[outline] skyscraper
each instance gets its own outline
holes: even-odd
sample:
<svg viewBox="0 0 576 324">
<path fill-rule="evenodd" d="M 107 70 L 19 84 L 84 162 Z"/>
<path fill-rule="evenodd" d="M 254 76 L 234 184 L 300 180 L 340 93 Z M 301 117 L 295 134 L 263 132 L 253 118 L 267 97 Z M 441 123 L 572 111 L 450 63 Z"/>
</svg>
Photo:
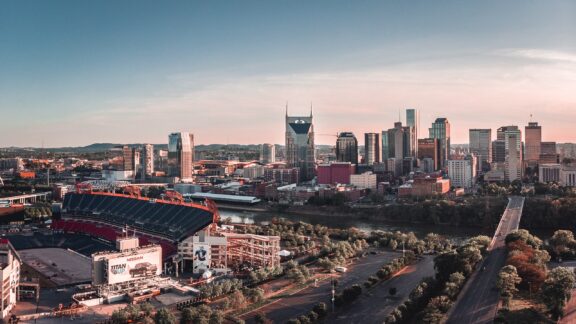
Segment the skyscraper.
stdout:
<svg viewBox="0 0 576 324">
<path fill-rule="evenodd" d="M 504 141 L 505 157 L 505 179 L 511 182 L 515 180 L 521 180 L 523 173 L 523 155 L 522 134 L 520 129 L 516 126 L 504 126 L 497 129 L 497 140 Z"/>
<path fill-rule="evenodd" d="M 410 135 L 411 131 L 410 127 L 404 127 L 401 122 L 394 123 L 394 128 L 392 128 L 387 131 L 388 145 L 388 155 L 389 159 L 394 159 L 394 168 L 387 171 L 393 171 L 396 176 L 405 174 L 410 171 L 403 167 L 406 158 L 410 158 Z M 391 165 L 390 160 L 387 164 Z"/>
<path fill-rule="evenodd" d="M 411 131 L 410 138 L 410 156 L 416 160 L 418 156 L 418 140 L 420 124 L 420 118 L 418 110 L 414 109 L 406 109 L 406 127 L 410 127 Z"/>
<path fill-rule="evenodd" d="M 351 132 L 341 132 L 337 138 L 336 147 L 336 160 L 339 162 L 350 162 L 357 165 L 358 163 L 358 142 L 356 136 Z"/>
<path fill-rule="evenodd" d="M 525 154 L 524 158 L 530 167 L 535 167 L 538 163 L 540 156 L 541 151 L 542 135 L 542 131 L 541 126 L 539 126 L 537 122 L 530 122 L 525 128 Z"/>
<path fill-rule="evenodd" d="M 141 179 L 143 180 L 148 176 L 152 175 L 154 171 L 154 148 L 152 144 L 145 144 L 143 148 L 142 155 L 142 166 Z"/>
<path fill-rule="evenodd" d="M 446 162 L 450 156 L 450 124 L 446 118 L 437 118 L 429 130 L 429 138 L 436 138 L 439 140 L 440 148 L 440 167 L 446 167 Z"/>
<path fill-rule="evenodd" d="M 381 161 L 383 162 L 387 162 L 387 161 L 390 157 L 390 153 L 388 134 L 389 136 L 388 131 L 382 131 L 381 134 L 381 138 L 382 146 L 381 144 L 382 157 Z"/>
<path fill-rule="evenodd" d="M 297 116 L 289 117 L 288 112 L 286 107 L 285 125 L 286 129 L 285 137 L 286 151 L 286 162 L 289 167 L 296 167 L 300 168 L 300 177 L 301 181 L 308 181 L 314 179 L 315 161 L 316 163 L 315 152 L 314 137 L 313 118 L 312 109 L 310 112 L 310 116 Z"/>
<path fill-rule="evenodd" d="M 275 145 L 273 144 L 266 143 L 261 145 L 260 160 L 261 163 L 266 164 L 275 163 Z"/>
<path fill-rule="evenodd" d="M 426 159 L 430 159 L 433 161 L 432 168 L 424 170 L 426 172 L 431 172 L 435 171 L 439 169 L 439 159 L 440 153 L 439 140 L 435 138 L 426 138 L 424 139 L 418 139 L 418 159 L 422 160 Z"/>
<path fill-rule="evenodd" d="M 380 162 L 381 155 L 380 150 L 381 152 L 381 145 L 379 133 L 365 133 L 365 164 L 370 165 Z"/>
<path fill-rule="evenodd" d="M 475 167 L 478 172 L 483 171 L 487 171 L 492 160 L 492 142 L 491 129 L 469 129 L 469 146 L 470 152 L 476 155 L 478 163 Z"/>
<path fill-rule="evenodd" d="M 168 153 L 168 167 L 170 176 L 188 180 L 192 179 L 193 173 L 194 149 L 194 135 L 187 132 L 178 132 L 169 134 Z"/>
<path fill-rule="evenodd" d="M 134 169 L 134 153 L 131 147 L 130 147 L 126 145 L 122 147 L 123 169 L 125 171 L 133 171 Z"/>
</svg>

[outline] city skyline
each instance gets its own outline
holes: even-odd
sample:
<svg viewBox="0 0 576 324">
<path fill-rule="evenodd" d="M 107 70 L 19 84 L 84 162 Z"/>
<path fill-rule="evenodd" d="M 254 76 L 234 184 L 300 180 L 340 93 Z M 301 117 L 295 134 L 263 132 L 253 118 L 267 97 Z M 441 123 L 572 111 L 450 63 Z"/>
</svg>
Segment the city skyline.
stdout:
<svg viewBox="0 0 576 324">
<path fill-rule="evenodd" d="M 420 125 L 430 125 L 437 117 L 446 117 L 452 122 L 452 143 L 467 143 L 469 128 L 497 128 L 503 125 L 526 126 L 531 119 L 544 126 L 543 141 L 572 142 L 576 137 L 570 127 L 576 115 L 576 95 L 572 89 L 576 78 L 575 3 L 561 0 L 541 3 L 519 1 L 470 3 L 446 2 L 441 5 L 425 2 L 386 3 L 371 1 L 355 4 L 340 1 L 311 3 L 299 2 L 267 3 L 256 1 L 210 5 L 192 2 L 173 1 L 168 5 L 146 1 L 114 3 L 107 1 L 81 3 L 72 1 L 30 2 L 7 2 L 0 15 L 0 45 L 0 108 L 3 120 L 9 120 L 0 130 L 0 147 L 17 146 L 50 147 L 79 146 L 97 142 L 137 143 L 164 143 L 166 134 L 176 131 L 187 131 L 195 134 L 198 144 L 221 143 L 282 143 L 284 135 L 280 129 L 286 100 L 291 114 L 303 115 L 313 103 L 316 134 L 335 134 L 342 131 L 351 131 L 358 135 L 390 128 L 405 108 L 417 108 L 420 113 Z M 334 138 L 317 135 L 316 144 L 334 144 Z M 252 132 L 255 122 L 260 132 Z"/>
</svg>

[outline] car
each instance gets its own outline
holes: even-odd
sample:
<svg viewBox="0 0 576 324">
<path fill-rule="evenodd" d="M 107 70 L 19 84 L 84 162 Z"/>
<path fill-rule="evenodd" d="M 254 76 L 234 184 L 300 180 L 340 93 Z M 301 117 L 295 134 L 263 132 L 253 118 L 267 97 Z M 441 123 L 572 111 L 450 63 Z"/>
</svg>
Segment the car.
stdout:
<svg viewBox="0 0 576 324">
<path fill-rule="evenodd" d="M 337 272 L 343 273 L 347 272 L 347 268 L 342 266 L 338 266 L 333 269 Z"/>
</svg>

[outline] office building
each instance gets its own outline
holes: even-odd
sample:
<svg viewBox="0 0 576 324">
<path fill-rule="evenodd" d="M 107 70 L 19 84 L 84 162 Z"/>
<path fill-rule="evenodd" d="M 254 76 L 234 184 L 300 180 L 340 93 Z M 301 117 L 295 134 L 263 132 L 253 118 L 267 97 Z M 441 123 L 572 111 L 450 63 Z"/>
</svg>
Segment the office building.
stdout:
<svg viewBox="0 0 576 324">
<path fill-rule="evenodd" d="M 529 167 L 534 167 L 538 164 L 540 157 L 541 151 L 542 135 L 542 131 L 541 126 L 539 126 L 537 122 L 530 122 L 525 128 L 525 147 L 524 158 L 526 162 Z"/>
<path fill-rule="evenodd" d="M 261 148 L 260 157 L 260 162 L 264 164 L 268 164 L 275 163 L 275 146 L 274 144 L 264 143 L 266 144 L 262 144 Z"/>
<path fill-rule="evenodd" d="M 336 161 L 341 162 L 349 162 L 356 165 L 358 164 L 358 143 L 357 139 L 352 132 L 341 132 L 338 136 L 336 143 Z"/>
<path fill-rule="evenodd" d="M 418 159 L 422 161 L 428 159 L 432 161 L 432 163 L 430 166 L 430 162 L 427 162 L 427 167 L 422 171 L 427 172 L 431 172 L 439 170 L 439 165 L 440 151 L 439 140 L 436 138 L 426 138 L 424 139 L 418 139 Z"/>
<path fill-rule="evenodd" d="M 193 134 L 186 132 L 177 132 L 169 135 L 168 152 L 168 162 L 169 176 L 187 180 L 191 180 L 193 176 L 194 146 L 194 138 Z"/>
<path fill-rule="evenodd" d="M 1 158 L 0 161 L 0 170 L 4 171 L 5 170 L 11 170 L 15 172 L 21 171 L 24 170 L 24 164 L 22 158 Z"/>
<path fill-rule="evenodd" d="M 467 155 L 464 159 L 458 160 L 448 160 L 447 164 L 448 168 L 448 174 L 452 186 L 457 187 L 468 189 L 474 185 L 476 177 L 476 157 L 473 155 Z"/>
<path fill-rule="evenodd" d="M 497 131 L 497 140 L 501 140 L 504 141 L 505 157 L 504 166 L 505 164 L 505 180 L 511 182 L 515 180 L 521 180 L 523 175 L 523 155 L 522 134 L 520 129 L 516 126 L 502 126 Z"/>
<path fill-rule="evenodd" d="M 563 166 L 561 170 L 560 171 L 560 185 L 563 186 L 572 187 L 576 186 L 576 168 L 573 167 Z"/>
<path fill-rule="evenodd" d="M 560 159 L 559 155 L 557 152 L 556 145 L 557 147 L 556 142 L 541 142 L 541 146 L 539 159 L 539 163 L 559 163 Z"/>
<path fill-rule="evenodd" d="M 264 179 L 267 181 L 271 181 L 275 182 L 279 184 L 295 184 L 299 183 L 300 177 L 300 168 L 280 168 L 266 167 L 264 171 Z"/>
<path fill-rule="evenodd" d="M 559 183 L 560 181 L 560 175 L 561 165 L 557 163 L 546 163 L 544 164 L 540 164 L 539 167 L 539 172 L 538 174 L 539 178 L 539 182 L 544 183 Z"/>
<path fill-rule="evenodd" d="M 413 162 L 414 158 L 410 155 L 412 151 L 411 145 L 412 133 L 412 128 L 405 126 L 403 126 L 401 122 L 394 122 L 394 128 L 387 130 L 388 146 L 388 160 L 389 162 L 391 157 L 396 164 L 394 168 L 387 170 L 394 173 L 395 176 L 405 175 L 411 171 L 412 167 L 406 169 L 404 166 L 405 161 L 409 159 Z"/>
<path fill-rule="evenodd" d="M 429 138 L 436 138 L 439 140 L 440 152 L 440 157 L 439 164 L 442 169 L 446 166 L 446 162 L 450 156 L 450 147 L 451 143 L 450 136 L 450 124 L 447 118 L 437 118 L 429 130 Z"/>
<path fill-rule="evenodd" d="M 382 131 L 381 134 L 381 139 L 382 145 L 381 143 L 382 156 L 381 161 L 385 163 L 388 162 L 386 161 L 390 158 L 389 151 L 390 153 L 389 142 L 389 136 L 388 131 Z"/>
<path fill-rule="evenodd" d="M 414 161 L 416 161 L 418 154 L 418 140 L 420 124 L 420 118 L 418 110 L 414 109 L 406 109 L 406 126 L 410 128 L 410 151 L 409 156 L 413 158 Z"/>
<path fill-rule="evenodd" d="M 357 187 L 358 188 L 362 189 L 366 189 L 377 190 L 377 175 L 369 171 L 361 174 L 354 174 L 350 176 L 350 184 Z"/>
<path fill-rule="evenodd" d="M 495 163 L 503 163 L 505 162 L 506 152 L 506 147 L 504 141 L 505 140 L 496 140 L 492 142 L 492 162 Z"/>
<path fill-rule="evenodd" d="M 317 170 L 317 174 L 318 184 L 326 184 L 330 185 L 341 184 L 350 184 L 350 179 L 351 175 L 355 173 L 355 165 L 349 162 L 334 162 L 327 164 L 319 164 Z"/>
<path fill-rule="evenodd" d="M 285 124 L 286 131 L 285 135 L 286 161 L 288 168 L 300 168 L 300 181 L 308 181 L 314 178 L 316 155 L 314 140 L 313 115 L 311 111 L 309 116 L 298 116 L 288 117 L 288 112 L 286 109 Z"/>
<path fill-rule="evenodd" d="M 381 152 L 381 145 L 379 133 L 365 133 L 365 152 L 364 161 L 366 165 L 372 165 L 376 163 L 380 162 L 381 155 L 380 150 Z"/>
<path fill-rule="evenodd" d="M 492 134 L 491 129 L 469 129 L 469 147 L 470 153 L 477 155 L 477 165 L 475 166 L 478 173 L 479 172 L 488 171 L 490 167 L 490 163 L 492 162 Z"/>
</svg>

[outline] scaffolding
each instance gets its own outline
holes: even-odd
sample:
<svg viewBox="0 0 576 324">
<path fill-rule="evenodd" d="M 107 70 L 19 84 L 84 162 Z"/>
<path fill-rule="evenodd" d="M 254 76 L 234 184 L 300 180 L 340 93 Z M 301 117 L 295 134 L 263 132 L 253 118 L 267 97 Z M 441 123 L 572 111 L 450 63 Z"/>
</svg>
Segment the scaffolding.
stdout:
<svg viewBox="0 0 576 324">
<path fill-rule="evenodd" d="M 280 250 L 280 237 L 276 236 L 266 236 L 249 234 L 228 233 L 225 232 L 219 233 L 227 238 L 227 249 L 228 265 L 240 265 L 248 262 L 253 267 L 275 267 L 280 265 L 280 258 L 279 254 Z"/>
</svg>

